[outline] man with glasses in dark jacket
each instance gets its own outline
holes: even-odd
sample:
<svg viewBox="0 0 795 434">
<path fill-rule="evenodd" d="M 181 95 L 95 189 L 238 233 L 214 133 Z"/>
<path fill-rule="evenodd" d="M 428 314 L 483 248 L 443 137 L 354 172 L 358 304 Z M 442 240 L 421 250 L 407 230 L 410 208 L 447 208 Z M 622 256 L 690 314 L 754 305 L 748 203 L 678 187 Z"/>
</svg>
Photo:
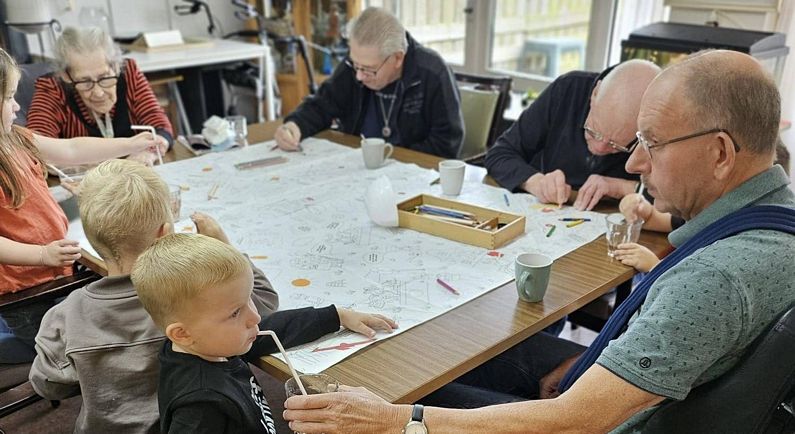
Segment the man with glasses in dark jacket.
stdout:
<svg viewBox="0 0 795 434">
<path fill-rule="evenodd" d="M 460 109 L 460 99 L 451 70 L 437 53 L 420 45 L 405 30 L 401 23 L 390 12 L 377 8 L 368 8 L 349 24 L 350 44 L 350 57 L 338 66 L 315 95 L 310 96 L 292 113 L 285 118 L 285 123 L 276 131 L 275 138 L 280 148 L 289 151 L 298 149 L 300 140 L 326 129 L 336 120 L 341 131 L 358 136 L 382 138 L 388 143 L 446 158 L 457 158 L 463 139 L 463 121 Z"/>
<path fill-rule="evenodd" d="M 635 141 L 635 124 L 642 94 L 661 69 L 648 61 L 631 60 L 607 69 L 600 74 L 578 70 L 563 75 L 548 86 L 535 102 L 523 112 L 517 122 L 499 138 L 486 154 L 486 165 L 490 175 L 502 186 L 513 191 L 526 191 L 537 197 L 541 202 L 562 204 L 567 202 L 572 189 L 579 190 L 574 206 L 579 209 L 592 209 L 604 195 L 618 199 L 638 189 L 638 177 L 627 173 L 624 168 L 629 155 L 626 151 Z"/>
</svg>

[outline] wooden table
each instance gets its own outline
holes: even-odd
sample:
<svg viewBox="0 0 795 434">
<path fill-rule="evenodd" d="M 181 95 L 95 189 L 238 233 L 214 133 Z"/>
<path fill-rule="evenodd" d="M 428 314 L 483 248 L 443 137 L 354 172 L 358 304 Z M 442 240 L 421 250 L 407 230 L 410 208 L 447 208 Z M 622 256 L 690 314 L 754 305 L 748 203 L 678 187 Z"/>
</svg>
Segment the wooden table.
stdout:
<svg viewBox="0 0 795 434">
<path fill-rule="evenodd" d="M 366 387 L 388 401 L 396 403 L 412 403 L 587 304 L 633 276 L 635 270 L 610 259 L 606 254 L 606 240 L 600 238 L 556 260 L 553 266 L 547 294 L 541 303 L 519 302 L 514 282 L 510 282 L 412 329 L 394 337 L 371 345 L 325 371 L 343 384 Z M 393 156 L 396 160 L 414 163 L 426 168 L 435 168 L 441 158 L 396 146 Z M 271 140 L 280 121 L 249 126 L 249 143 Z M 669 248 L 666 237 L 660 233 L 642 232 L 640 242 L 659 256 Z M 290 375 L 285 363 L 273 357 L 263 357 L 257 364 L 276 378 L 286 379 Z M 359 137 L 332 131 L 323 131 L 317 137 L 353 147 L 359 147 Z M 192 153 L 177 144 L 164 158 L 168 162 L 194 157 Z M 81 262 L 104 275 L 104 264 L 85 255 Z M 599 211 L 616 210 L 614 204 L 600 207 Z M 496 185 L 488 176 L 483 182 Z"/>
<path fill-rule="evenodd" d="M 553 266 L 548 291 L 542 303 L 519 302 L 514 282 L 508 283 L 450 311 L 397 336 L 371 345 L 325 371 L 345 385 L 364 386 L 390 402 L 399 403 L 411 403 L 421 398 L 597 298 L 619 284 L 628 280 L 634 275 L 635 270 L 610 259 L 606 254 L 607 245 L 603 236 L 596 240 L 556 260 Z M 434 156 L 396 147 L 392 157 L 399 161 L 415 163 L 426 168 L 434 168 L 441 159 Z M 272 138 L 279 122 L 253 125 L 249 129 L 249 142 L 254 143 Z M 643 232 L 640 242 L 659 255 L 667 250 L 668 242 L 663 234 Z M 286 365 L 274 357 L 263 357 L 257 365 L 278 378 L 286 379 L 289 375 Z M 359 138 L 336 132 L 326 131 L 316 136 L 358 148 Z M 493 180 L 488 179 L 483 181 L 493 184 Z"/>
</svg>

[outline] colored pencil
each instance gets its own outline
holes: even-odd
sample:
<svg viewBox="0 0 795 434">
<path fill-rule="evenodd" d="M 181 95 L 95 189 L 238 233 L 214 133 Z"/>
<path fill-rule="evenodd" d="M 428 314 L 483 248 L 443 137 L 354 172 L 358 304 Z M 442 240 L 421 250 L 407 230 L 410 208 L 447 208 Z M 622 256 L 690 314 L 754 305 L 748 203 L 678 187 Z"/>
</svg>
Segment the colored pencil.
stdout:
<svg viewBox="0 0 795 434">
<path fill-rule="evenodd" d="M 559 221 L 569 222 L 580 221 L 584 221 L 588 222 L 592 220 L 589 218 L 560 218 Z"/>
<path fill-rule="evenodd" d="M 569 223 L 567 223 L 566 226 L 567 228 L 571 228 L 581 224 L 585 222 L 585 220 L 579 220 Z"/>
<path fill-rule="evenodd" d="M 429 209 L 433 209 L 450 212 L 456 214 L 460 214 L 472 218 L 476 216 L 470 212 L 453 209 L 435 205 L 429 205 L 425 204 L 419 206 L 421 212 L 423 208 Z"/>
<path fill-rule="evenodd" d="M 443 216 L 435 215 L 426 215 L 425 217 L 440 221 L 448 222 L 468 226 L 474 226 L 479 225 L 477 221 L 459 218 Z"/>
<path fill-rule="evenodd" d="M 439 278 L 435 279 L 439 285 L 440 285 L 452 293 L 456 295 L 460 295 L 460 293 L 455 289 L 451 286 Z"/>
<path fill-rule="evenodd" d="M 506 206 L 510 207 L 510 204 L 507 194 L 504 193 L 503 195 L 506 205 Z"/>
<path fill-rule="evenodd" d="M 555 225 L 551 225 L 551 226 L 547 233 L 546 232 L 546 237 L 549 238 L 554 232 L 556 228 L 556 226 Z"/>
<path fill-rule="evenodd" d="M 216 183 L 211 188 L 208 193 L 207 199 L 209 200 L 217 198 L 216 194 L 220 184 Z"/>
</svg>

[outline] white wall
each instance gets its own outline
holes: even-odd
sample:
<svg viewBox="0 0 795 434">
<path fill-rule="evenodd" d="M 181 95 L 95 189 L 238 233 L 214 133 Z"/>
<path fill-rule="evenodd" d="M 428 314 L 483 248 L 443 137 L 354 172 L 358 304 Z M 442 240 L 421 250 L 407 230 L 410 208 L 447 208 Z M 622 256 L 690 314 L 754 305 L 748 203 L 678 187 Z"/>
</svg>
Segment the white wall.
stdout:
<svg viewBox="0 0 795 434">
<path fill-rule="evenodd" d="M 777 31 L 787 33 L 787 45 L 791 49 L 785 65 L 781 86 L 782 106 L 782 118 L 791 122 L 795 122 L 795 2 L 791 1 L 784 1 L 782 7 L 782 11 Z M 781 134 L 783 142 L 786 144 L 791 156 L 795 156 L 795 125 Z M 789 186 L 795 191 L 795 163 L 791 163 L 791 179 L 794 183 Z"/>
<path fill-rule="evenodd" d="M 184 36 L 207 36 L 208 21 L 203 9 L 200 14 L 179 17 L 174 11 L 174 5 L 190 5 L 182 0 L 49 0 L 50 11 L 53 18 L 57 19 L 63 26 L 78 26 L 81 8 L 98 7 L 109 15 L 112 28 L 117 36 L 130 36 L 145 31 L 166 30 L 170 28 L 179 29 Z M 235 8 L 231 5 L 231 0 L 207 0 L 216 21 L 216 36 L 242 29 L 243 22 L 234 17 Z M 35 36 L 31 35 L 28 40 L 32 52 L 38 52 L 38 42 Z M 46 46 L 45 50 L 49 53 L 50 41 L 45 39 Z"/>
</svg>

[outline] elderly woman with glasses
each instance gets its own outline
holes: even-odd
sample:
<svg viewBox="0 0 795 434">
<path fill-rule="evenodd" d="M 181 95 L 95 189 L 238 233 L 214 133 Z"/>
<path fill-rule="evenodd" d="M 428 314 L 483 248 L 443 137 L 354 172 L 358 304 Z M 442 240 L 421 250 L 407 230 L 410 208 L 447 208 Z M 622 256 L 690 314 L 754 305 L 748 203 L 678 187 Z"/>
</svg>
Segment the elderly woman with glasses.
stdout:
<svg viewBox="0 0 795 434">
<path fill-rule="evenodd" d="M 298 149 L 300 141 L 330 127 L 335 120 L 341 132 L 371 138 L 382 138 L 391 144 L 447 158 L 457 158 L 463 141 L 463 120 L 460 108 L 460 98 L 450 69 L 438 53 L 421 46 L 392 14 L 380 8 L 368 8 L 348 24 L 350 39 L 350 58 L 338 65 L 316 94 L 308 97 L 295 111 L 286 117 L 284 125 L 276 131 L 275 140 L 281 149 L 293 151 Z"/>
<path fill-rule="evenodd" d="M 158 103 L 148 82 L 133 60 L 129 59 L 122 60 L 120 50 L 105 32 L 97 28 L 74 28 L 68 27 L 56 42 L 55 51 L 58 71 L 41 77 L 36 81 L 34 96 L 29 110 L 27 127 L 39 134 L 55 138 L 68 138 L 84 136 L 103 137 L 129 137 L 139 133 L 131 129 L 131 125 L 147 125 L 155 128 L 157 141 L 163 153 L 167 151 L 173 141 L 172 125 Z M 151 165 L 157 158 L 156 153 L 145 151 L 128 157 Z"/>
</svg>

